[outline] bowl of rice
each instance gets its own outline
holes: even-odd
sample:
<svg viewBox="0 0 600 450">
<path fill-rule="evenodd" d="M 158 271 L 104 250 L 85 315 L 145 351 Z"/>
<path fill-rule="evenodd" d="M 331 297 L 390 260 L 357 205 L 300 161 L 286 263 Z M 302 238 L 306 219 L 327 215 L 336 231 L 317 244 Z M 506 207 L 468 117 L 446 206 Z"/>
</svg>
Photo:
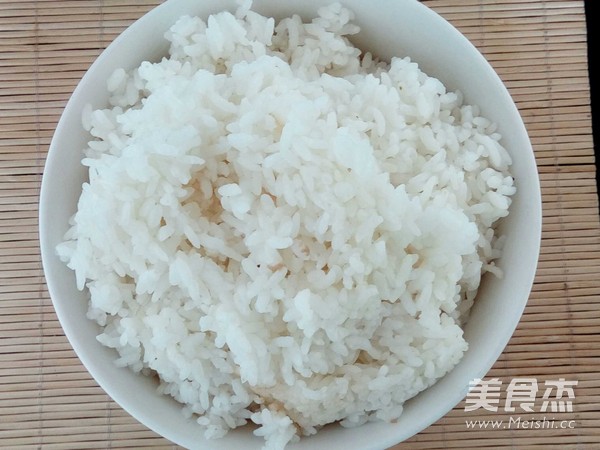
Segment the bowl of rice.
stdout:
<svg viewBox="0 0 600 450">
<path fill-rule="evenodd" d="M 194 449 L 307 448 L 382 449 L 409 438 L 440 418 L 465 397 L 472 379 L 483 378 L 503 350 L 518 323 L 533 283 L 541 235 L 541 197 L 535 159 L 523 122 L 506 88 L 482 55 L 454 27 L 416 0 L 275 1 L 169 0 L 132 25 L 107 48 L 85 75 L 69 101 L 54 135 L 44 173 L 40 204 L 40 235 L 44 268 L 52 301 L 65 332 L 78 356 L 103 389 L 140 422 L 179 445 Z"/>
</svg>

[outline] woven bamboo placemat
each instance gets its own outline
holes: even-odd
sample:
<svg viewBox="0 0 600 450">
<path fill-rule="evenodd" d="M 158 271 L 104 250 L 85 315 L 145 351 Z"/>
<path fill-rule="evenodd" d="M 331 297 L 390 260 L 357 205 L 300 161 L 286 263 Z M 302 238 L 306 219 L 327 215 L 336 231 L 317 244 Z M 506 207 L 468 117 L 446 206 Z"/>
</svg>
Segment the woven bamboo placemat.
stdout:
<svg viewBox="0 0 600 450">
<path fill-rule="evenodd" d="M 427 0 L 427 4 L 463 31 L 491 62 L 509 88 L 523 116 L 534 145 L 543 189 L 544 221 L 541 259 L 530 301 L 512 340 L 485 380 L 498 379 L 502 384 L 498 411 L 465 411 L 465 401 L 437 423 L 394 449 L 491 448 L 530 448 L 538 446 L 584 449 L 600 448 L 600 232 L 590 116 L 584 7 L 582 1 L 496 0 Z M 47 149 L 59 116 L 77 82 L 102 49 L 127 26 L 161 1 L 157 0 L 36 0 L 0 1 L 0 447 L 7 448 L 78 449 L 89 448 L 175 448 L 171 443 L 154 434 L 128 415 L 99 388 L 80 363 L 63 334 L 47 292 L 40 263 L 37 224 L 39 188 Z M 573 412 L 541 413 L 545 383 L 561 379 L 578 382 L 572 402 Z M 540 387 L 531 413 L 506 411 L 507 386 L 516 377 L 535 379 Z M 503 420 L 498 426 L 468 428 L 467 420 Z"/>
</svg>

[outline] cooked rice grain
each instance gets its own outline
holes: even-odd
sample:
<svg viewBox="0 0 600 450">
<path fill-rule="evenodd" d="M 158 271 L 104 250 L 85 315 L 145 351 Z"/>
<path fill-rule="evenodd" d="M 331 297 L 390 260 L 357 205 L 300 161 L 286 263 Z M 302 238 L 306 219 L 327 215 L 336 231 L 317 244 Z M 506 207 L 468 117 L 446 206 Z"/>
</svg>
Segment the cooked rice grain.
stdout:
<svg viewBox="0 0 600 450">
<path fill-rule="evenodd" d="M 514 188 L 508 169 L 511 162 L 492 123 L 479 115 L 478 107 L 462 105 L 462 95 L 423 73 L 409 58 L 394 58 L 388 65 L 360 52 L 346 38 L 357 32 L 352 12 L 336 4 L 323 8 L 312 22 L 304 23 L 296 16 L 275 22 L 243 7 L 235 15 L 224 11 L 208 18 L 182 17 L 165 35 L 171 43 L 169 56 L 157 63 L 145 62 L 129 73 L 119 68 L 109 79 L 110 108 L 84 112 L 84 124 L 93 137 L 82 163 L 90 168 L 71 228 L 57 252 L 76 274 L 79 289 L 89 288 L 91 299 L 88 317 L 104 327 L 98 341 L 119 351 L 118 365 L 160 375 L 160 391 L 176 398 L 213 439 L 250 420 L 260 426 L 254 433 L 265 437 L 267 448 L 278 448 L 333 421 L 352 427 L 372 419 L 395 420 L 401 415 L 403 402 L 432 384 L 455 366 L 467 348 L 461 328 L 485 271 L 498 272 L 492 261 L 501 255 L 494 224 L 507 214 Z"/>
</svg>

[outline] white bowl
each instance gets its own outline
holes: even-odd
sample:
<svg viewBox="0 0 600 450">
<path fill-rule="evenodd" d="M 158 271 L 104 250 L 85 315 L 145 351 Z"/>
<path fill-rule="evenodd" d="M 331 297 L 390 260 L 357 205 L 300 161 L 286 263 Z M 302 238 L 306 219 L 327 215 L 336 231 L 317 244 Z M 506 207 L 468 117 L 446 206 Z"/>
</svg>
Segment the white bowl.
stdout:
<svg viewBox="0 0 600 450">
<path fill-rule="evenodd" d="M 479 105 L 484 115 L 497 123 L 505 146 L 513 158 L 512 172 L 518 189 L 509 216 L 500 227 L 507 237 L 506 246 L 499 264 L 504 272 L 504 279 L 485 277 L 464 334 L 470 347 L 459 365 L 436 384 L 405 404 L 404 412 L 397 424 L 371 423 L 348 430 L 334 424 L 288 448 L 299 449 L 379 449 L 393 445 L 419 432 L 441 417 L 463 399 L 467 392 L 469 381 L 477 377 L 483 378 L 503 350 L 519 321 L 532 285 L 538 256 L 541 231 L 541 198 L 534 156 L 523 122 L 507 90 L 493 69 L 469 41 L 441 17 L 415 0 L 342 0 L 343 4 L 355 11 L 362 32 L 353 39 L 356 45 L 386 59 L 396 56 L 410 56 L 427 73 L 438 78 L 450 89 L 461 89 L 467 102 Z M 104 390 L 136 419 L 173 442 L 189 448 L 236 449 L 260 448 L 263 439 L 253 436 L 248 428 L 234 430 L 221 440 L 205 441 L 195 421 L 183 418 L 180 405 L 170 398 L 156 394 L 156 381 L 112 364 L 117 353 L 97 343 L 96 336 L 101 329 L 86 318 L 88 295 L 77 290 L 74 275 L 56 256 L 55 250 L 68 228 L 68 219 L 75 212 L 86 170 L 80 163 L 82 149 L 86 147 L 88 136 L 80 124 L 83 106 L 89 103 L 96 108 L 107 106 L 106 79 L 116 67 L 135 68 L 144 60 L 157 60 L 167 52 L 167 45 L 162 33 L 183 14 L 204 16 L 225 9 L 235 10 L 234 0 L 169 0 L 140 19 L 113 42 L 88 71 L 73 94 L 59 123 L 50 148 L 43 179 L 40 204 L 40 235 L 43 263 L 50 294 L 60 321 L 68 338 L 82 362 Z M 323 0 L 255 0 L 253 10 L 279 19 L 297 13 L 307 19 L 314 17 L 319 6 L 331 2 Z"/>
</svg>

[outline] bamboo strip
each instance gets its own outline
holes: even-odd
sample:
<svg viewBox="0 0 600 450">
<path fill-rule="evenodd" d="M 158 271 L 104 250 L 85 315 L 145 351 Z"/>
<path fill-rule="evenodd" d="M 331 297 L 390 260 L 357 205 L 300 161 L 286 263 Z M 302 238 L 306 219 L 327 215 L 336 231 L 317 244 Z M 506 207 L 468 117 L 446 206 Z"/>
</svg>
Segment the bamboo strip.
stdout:
<svg viewBox="0 0 600 450">
<path fill-rule="evenodd" d="M 13 243 L 4 243 L 0 242 L 0 254 L 5 254 L 6 250 L 13 251 L 23 254 L 29 251 L 36 252 L 39 254 L 39 243 L 37 240 L 33 242 L 23 241 L 17 241 Z M 7 215 L 18 214 L 22 213 L 24 217 L 32 215 L 37 216 L 37 211 L 32 212 L 28 210 L 22 211 L 9 211 L 2 215 L 4 216 Z"/>
<path fill-rule="evenodd" d="M 561 313 L 566 320 L 570 311 L 594 311 L 597 307 L 598 294 L 587 296 L 580 296 L 576 295 L 571 292 L 566 292 L 562 298 L 558 298 L 545 296 L 533 297 L 529 299 L 525 312 L 528 317 L 523 320 L 533 320 L 543 314 L 547 314 Z M 574 337 L 574 343 L 578 339 Z"/>
<path fill-rule="evenodd" d="M 39 337 L 38 342 L 31 344 L 25 344 L 17 346 L 4 345 L 0 346 L 0 354 L 3 355 L 14 353 L 19 353 L 23 358 L 32 353 L 38 353 L 42 351 L 46 354 L 52 352 L 52 353 L 65 351 L 66 352 L 71 351 L 72 347 L 68 342 L 52 343 L 47 342 L 48 338 L 44 339 L 44 344 L 41 346 Z"/>
<path fill-rule="evenodd" d="M 562 287 L 569 290 L 571 293 L 571 295 L 594 295 L 600 293 L 600 286 L 591 284 L 590 286 L 581 286 L 563 285 Z M 559 284 L 549 287 L 554 290 L 549 291 L 540 289 L 537 286 L 533 289 L 531 294 L 531 298 L 535 298 L 537 294 L 543 295 L 547 298 L 552 297 L 562 298 L 564 296 L 564 292 L 562 292 Z"/>
<path fill-rule="evenodd" d="M 65 339 L 63 330 L 57 320 L 52 321 L 52 324 L 43 325 L 41 320 L 39 321 L 31 321 L 25 329 L 8 329 L 0 330 L 0 338 L 31 337 L 35 331 L 38 340 L 42 339 L 45 340 L 48 336 L 55 337 L 60 337 L 61 339 Z M 15 370 L 20 368 L 15 367 Z"/>
<path fill-rule="evenodd" d="M 80 446 L 84 443 L 91 441 L 98 441 L 106 443 L 106 439 L 115 440 L 122 439 L 126 440 L 137 439 L 141 439 L 154 436 L 156 435 L 138 425 L 130 430 L 118 431 L 110 429 L 97 433 L 87 433 L 82 429 L 80 433 L 74 434 L 68 434 L 67 431 L 71 429 L 62 427 L 58 430 L 44 430 L 43 437 L 44 449 L 46 444 L 78 443 Z M 0 432 L 0 440 L 10 448 L 16 448 L 12 446 L 31 445 L 35 445 L 41 440 L 37 437 L 32 437 L 28 435 L 13 437 L 15 433 L 10 433 L 10 430 L 6 432 Z"/>
<path fill-rule="evenodd" d="M 66 416 L 71 415 L 75 412 L 83 414 L 86 412 L 92 413 L 97 416 L 102 413 L 98 411 L 100 410 L 105 413 L 109 413 L 111 416 L 120 417 L 126 417 L 133 422 L 136 419 L 134 419 L 117 405 L 113 402 L 101 402 L 97 403 L 90 403 L 88 408 L 85 409 L 85 411 L 81 411 L 81 406 L 77 404 L 44 404 L 44 411 L 47 413 L 51 413 L 55 416 Z M 36 414 L 40 411 L 38 405 L 31 405 L 27 406 L 23 405 L 24 406 L 9 407 L 11 406 L 0 407 L 0 414 L 13 414 L 18 415 L 25 414 Z"/>
<path fill-rule="evenodd" d="M 468 448 L 485 449 L 512 448 L 514 441 L 513 437 L 500 438 L 494 437 L 494 433 L 484 432 L 485 444 L 481 445 L 481 438 L 472 437 L 453 440 L 446 440 L 446 436 L 442 435 L 439 439 L 435 439 L 431 441 L 420 439 L 411 442 L 411 448 L 417 449 L 428 449 L 432 450 L 443 449 L 464 449 Z M 519 439 L 519 448 L 525 449 L 540 448 L 546 445 L 561 445 L 560 449 L 565 448 L 563 444 L 567 444 L 573 441 L 573 437 L 565 436 L 549 436 L 549 434 L 555 434 L 559 432 L 550 433 L 549 430 L 544 430 L 545 435 L 540 437 L 527 436 Z M 579 444 L 573 444 L 569 449 L 581 449 L 582 445 L 591 444 L 596 444 L 600 442 L 598 437 L 590 438 L 576 439 Z M 472 430 L 468 430 L 468 436 L 472 435 Z"/>
<path fill-rule="evenodd" d="M 30 293 L 15 293 L 5 294 L 7 293 L 0 294 L 0 300 L 2 303 L 2 307 L 11 307 L 15 305 L 23 305 L 23 307 L 32 306 L 38 305 L 40 300 L 50 301 L 49 297 L 47 296 L 47 292 L 41 292 L 42 295 L 38 298 L 32 299 Z"/>
<path fill-rule="evenodd" d="M 563 294 L 572 289 L 594 289 L 598 287 L 596 282 L 593 280 L 588 280 L 584 282 L 563 282 L 547 283 L 538 285 L 534 285 L 533 292 L 544 292 L 556 290 L 562 292 Z"/>
<path fill-rule="evenodd" d="M 40 366 L 46 365 L 49 366 L 62 368 L 67 367 L 80 367 L 81 363 L 78 358 L 73 355 L 70 357 L 59 359 L 48 358 L 44 357 L 41 364 L 39 359 L 35 360 L 27 360 L 17 361 L 11 362 L 11 365 L 16 368 L 35 368 L 36 370 L 40 370 Z M 30 400 L 34 401 L 35 399 Z"/>
<path fill-rule="evenodd" d="M 598 259 L 596 255 L 587 251 L 572 251 L 564 254 L 563 258 L 571 258 L 585 262 L 590 261 L 597 261 Z M 540 254 L 538 260 L 538 264 L 542 267 L 545 265 L 551 265 L 556 264 L 556 262 L 561 260 L 556 256 L 556 253 L 546 252 Z"/>
<path fill-rule="evenodd" d="M 79 2 L 72 2 L 74 5 L 68 6 L 68 2 L 60 1 L 61 8 L 50 4 L 40 6 L 35 4 L 29 7 L 19 4 L 15 9 L 3 8 L 0 7 L 0 17 L 27 17 L 35 21 L 36 17 L 41 18 L 49 16 L 64 16 L 67 10 L 69 15 L 86 16 L 102 14 L 104 18 L 109 10 L 111 15 L 122 15 L 129 19 L 140 15 L 151 8 L 138 5 L 128 5 L 107 7 L 101 4 L 93 5 L 93 2 L 87 2 L 83 5 Z M 153 6 L 161 2 L 156 1 L 149 4 Z"/>
<path fill-rule="evenodd" d="M 20 314 L 21 312 L 31 310 L 32 306 L 28 307 L 21 306 L 10 308 L 11 307 L 2 306 L 0 309 L 0 315 L 7 315 Z M 46 306 L 39 306 L 39 300 L 37 300 L 37 305 L 31 305 L 37 307 L 37 314 L 54 314 L 54 308 L 49 304 Z M 0 342 L 0 347 L 7 345 L 10 345 L 11 339 L 4 339 L 3 342 Z M 39 337 L 32 337 L 32 342 L 38 343 Z M 51 338 L 46 338 L 44 342 L 51 342 Z"/>
<path fill-rule="evenodd" d="M 143 439 L 139 438 L 123 440 L 117 440 L 111 439 L 111 444 L 113 448 L 123 449 L 128 448 L 150 448 L 160 450 L 175 450 L 181 448 L 175 446 L 167 441 L 148 431 L 148 437 Z M 74 443 L 44 444 L 44 450 L 81 450 L 80 444 Z M 86 449 L 106 449 L 106 441 L 97 441 L 95 442 L 86 442 Z"/>
<path fill-rule="evenodd" d="M 575 215 L 566 218 L 554 217 L 548 217 L 542 225 L 543 231 L 548 231 L 548 232 L 560 230 L 565 231 L 588 228 L 597 228 L 598 222 L 597 218 L 592 215 L 587 216 L 585 215 Z M 583 187 L 582 189 L 587 189 Z M 559 193 L 558 188 L 556 188 Z"/>
<path fill-rule="evenodd" d="M 542 181 L 556 179 L 570 180 L 580 178 L 587 178 L 595 176 L 594 173 L 595 169 L 594 166 L 586 165 L 569 165 L 571 166 L 539 167 L 538 174 Z"/>
<path fill-rule="evenodd" d="M 558 259 L 554 258 L 550 259 L 543 259 L 539 261 L 538 265 L 538 269 L 542 269 L 556 267 L 566 268 L 583 267 L 594 267 L 600 264 L 600 258 L 592 254 L 587 257 L 578 259 Z"/>
<path fill-rule="evenodd" d="M 514 346 L 524 346 L 526 347 L 533 344 L 559 344 L 563 343 L 570 346 L 572 336 L 562 336 L 538 336 L 535 340 L 528 336 L 516 336 L 511 339 L 507 347 L 507 350 Z M 582 336 L 580 335 L 575 338 L 577 342 L 588 343 L 588 345 L 595 345 L 599 340 L 597 336 L 592 335 Z"/>
<path fill-rule="evenodd" d="M 460 5 L 449 5 L 443 1 L 427 0 L 425 3 L 439 13 L 444 15 L 450 12 L 458 14 L 462 17 L 471 13 L 480 15 L 484 12 L 489 13 L 494 13 L 494 16 L 510 11 L 518 11 L 524 14 L 539 15 L 547 14 L 547 10 L 556 9 L 563 12 L 565 8 L 574 8 L 574 2 L 546 1 L 542 3 L 528 0 L 496 1 L 482 2 L 478 0 L 461 0 Z M 581 14 L 581 7 L 578 12 Z"/>
<path fill-rule="evenodd" d="M 147 432 L 137 423 L 132 423 L 129 419 L 111 415 L 108 417 L 101 417 L 94 419 L 83 417 L 78 418 L 76 427 L 72 427 L 69 431 L 74 434 L 100 433 L 106 432 L 108 427 L 111 433 L 116 432 L 141 431 Z M 3 433 L 7 438 L 23 436 L 23 431 L 31 429 L 32 425 L 39 425 L 39 422 L 35 420 L 27 421 L 19 421 L 13 419 L 11 422 L 12 426 L 10 435 L 8 432 Z M 42 422 L 41 428 L 44 433 L 44 437 L 56 435 L 64 428 L 64 419 L 47 419 Z"/>
<path fill-rule="evenodd" d="M 531 338 L 539 336 L 543 336 L 548 333 L 548 329 L 552 328 L 552 332 L 561 333 L 566 335 L 573 334 L 590 334 L 597 333 L 598 324 L 582 323 L 573 324 L 576 326 L 574 327 L 564 327 L 562 322 L 558 323 L 547 324 L 546 328 L 542 327 L 520 327 L 515 330 L 514 336 L 527 336 Z M 589 367 L 594 367 L 594 364 L 597 364 L 597 356 L 596 359 Z M 528 367 L 523 367 L 523 373 L 527 373 Z M 579 370 L 583 370 L 580 367 Z M 590 371 L 594 371 L 592 368 Z"/>
<path fill-rule="evenodd" d="M 153 448 L 162 444 L 164 449 L 173 449 L 173 445 L 165 446 L 166 440 L 160 439 L 161 444 L 152 442 L 157 438 L 156 434 L 146 430 L 134 432 L 120 433 L 112 433 L 109 428 L 103 433 L 74 435 L 54 436 L 45 436 L 42 438 L 26 436 L 12 439 L 4 438 L 0 435 L 0 439 L 11 448 L 17 448 L 21 449 L 24 446 L 29 445 L 36 449 L 40 448 L 41 441 L 44 449 L 51 448 L 75 448 L 79 450 L 82 448 L 106 448 L 106 439 L 110 439 L 112 448 Z"/>
</svg>

